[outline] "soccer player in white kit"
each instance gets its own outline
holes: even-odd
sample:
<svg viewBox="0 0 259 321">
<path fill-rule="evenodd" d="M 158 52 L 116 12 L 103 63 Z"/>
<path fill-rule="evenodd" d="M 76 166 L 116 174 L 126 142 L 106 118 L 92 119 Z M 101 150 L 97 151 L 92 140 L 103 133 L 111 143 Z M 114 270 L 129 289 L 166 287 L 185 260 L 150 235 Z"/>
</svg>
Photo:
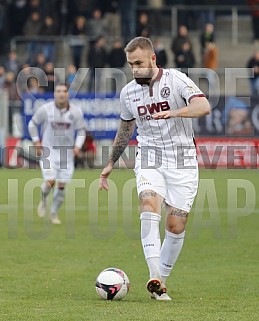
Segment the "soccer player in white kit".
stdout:
<svg viewBox="0 0 259 321">
<path fill-rule="evenodd" d="M 56 84 L 54 92 L 54 100 L 39 107 L 28 124 L 29 133 L 36 148 L 37 155 L 41 157 L 39 162 L 41 169 L 44 181 L 41 186 L 42 198 L 38 206 L 38 215 L 43 218 L 46 214 L 47 202 L 47 198 L 52 188 L 54 188 L 53 196 L 53 200 L 51 208 L 50 219 L 53 224 L 61 224 L 58 214 L 58 210 L 64 201 L 65 191 L 65 185 L 71 180 L 74 170 L 74 157 L 78 155 L 85 139 L 86 127 L 82 112 L 77 106 L 73 105 L 69 102 L 68 86 L 64 84 Z M 38 126 L 41 126 L 42 134 L 42 140 L 40 137 Z"/>
<path fill-rule="evenodd" d="M 150 278 L 147 284 L 147 288 L 153 298 L 157 300 L 172 300 L 166 290 L 166 280 L 174 266 L 183 246 L 187 219 L 197 192 L 198 182 L 198 170 L 191 118 L 201 117 L 210 113 L 210 105 L 204 94 L 185 74 L 173 69 L 161 69 L 156 64 L 156 58 L 151 41 L 147 38 L 137 37 L 130 41 L 125 48 L 127 60 L 132 70 L 134 79 L 123 88 L 120 95 L 121 109 L 121 123 L 116 135 L 109 161 L 100 176 L 100 189 L 109 190 L 107 179 L 112 170 L 113 166 L 125 149 L 137 125 L 137 131 L 138 151 L 136 159 L 135 169 L 137 188 L 140 202 L 141 238 L 144 254 L 149 270 Z M 164 203 L 166 209 L 165 230 L 165 237 L 161 245 L 159 226 L 161 219 L 161 209 Z"/>
</svg>

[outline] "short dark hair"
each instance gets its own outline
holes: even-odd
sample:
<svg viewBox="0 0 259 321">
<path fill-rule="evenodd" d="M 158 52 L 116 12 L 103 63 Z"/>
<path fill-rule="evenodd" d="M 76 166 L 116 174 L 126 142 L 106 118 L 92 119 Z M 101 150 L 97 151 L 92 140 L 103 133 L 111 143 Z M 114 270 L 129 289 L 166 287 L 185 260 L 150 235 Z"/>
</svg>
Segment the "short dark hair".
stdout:
<svg viewBox="0 0 259 321">
<path fill-rule="evenodd" d="M 124 50 L 126 52 L 132 52 L 136 50 L 138 48 L 144 49 L 148 49 L 153 52 L 154 52 L 154 48 L 152 43 L 150 39 L 145 37 L 135 37 L 137 38 L 133 38 L 126 46 Z"/>
<path fill-rule="evenodd" d="M 68 91 L 69 87 L 68 83 L 62 82 L 59 82 L 55 83 L 55 90 L 57 86 L 65 86 L 67 89 Z"/>
</svg>

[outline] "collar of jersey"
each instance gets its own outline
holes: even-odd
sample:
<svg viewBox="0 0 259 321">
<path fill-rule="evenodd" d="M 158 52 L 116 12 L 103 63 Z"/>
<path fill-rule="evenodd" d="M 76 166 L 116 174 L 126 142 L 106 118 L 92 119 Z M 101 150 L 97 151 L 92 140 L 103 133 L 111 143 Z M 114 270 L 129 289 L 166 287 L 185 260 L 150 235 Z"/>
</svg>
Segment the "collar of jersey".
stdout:
<svg viewBox="0 0 259 321">
<path fill-rule="evenodd" d="M 60 111 L 61 114 L 62 112 L 62 114 L 67 112 L 70 108 L 70 107 L 69 103 L 67 108 L 60 108 L 55 104 L 56 109 Z"/>
<path fill-rule="evenodd" d="M 163 69 L 161 68 L 160 67 L 157 75 L 154 79 L 152 79 L 149 85 L 149 90 L 150 96 L 153 96 L 153 86 L 156 81 L 160 81 L 161 78 L 163 74 Z"/>
</svg>

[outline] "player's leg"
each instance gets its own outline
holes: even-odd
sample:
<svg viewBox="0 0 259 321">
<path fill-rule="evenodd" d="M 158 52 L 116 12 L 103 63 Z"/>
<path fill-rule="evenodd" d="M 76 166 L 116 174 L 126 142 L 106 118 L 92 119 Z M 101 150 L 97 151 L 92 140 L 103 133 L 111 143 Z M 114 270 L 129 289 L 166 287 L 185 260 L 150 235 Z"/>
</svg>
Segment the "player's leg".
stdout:
<svg viewBox="0 0 259 321">
<path fill-rule="evenodd" d="M 165 237 L 161 248 L 160 265 L 160 271 L 161 275 L 162 287 L 166 288 L 166 279 L 170 274 L 179 256 L 183 246 L 185 234 L 185 228 L 187 221 L 188 216 L 188 212 L 184 210 L 173 207 L 166 205 L 166 216 Z"/>
<path fill-rule="evenodd" d="M 182 249 L 185 233 L 185 227 L 187 222 L 188 212 L 170 206 L 166 206 L 167 210 L 166 220 L 165 235 L 164 241 L 163 241 L 160 253 L 160 273 L 161 287 L 162 291 L 154 294 L 154 297 L 158 300 L 171 300 L 171 299 L 166 292 L 166 282 L 167 278 L 170 274 L 175 264 Z"/>
<path fill-rule="evenodd" d="M 74 171 L 74 162 L 72 159 L 69 163 L 68 161 L 66 168 L 60 168 L 57 172 L 57 180 L 56 178 L 57 183 L 53 194 L 53 199 L 51 209 L 51 222 L 54 224 L 61 224 L 61 222 L 58 216 L 58 212 L 64 201 L 65 197 L 65 188 L 66 184 L 70 181 L 73 175 Z"/>
<path fill-rule="evenodd" d="M 49 194 L 51 190 L 55 184 L 55 180 L 44 180 L 41 186 L 41 199 L 37 209 L 38 215 L 39 217 L 43 217 L 46 215 L 47 207 L 47 202 Z"/>
<path fill-rule="evenodd" d="M 188 215 L 196 195 L 198 186 L 198 168 L 192 169 L 174 169 L 167 171 L 166 177 L 167 187 L 167 192 L 165 200 L 166 204 L 165 237 L 161 248 L 160 259 L 160 269 L 162 286 L 166 288 L 166 281 L 172 270 L 181 252 L 183 246 L 185 234 L 185 228 L 187 223 Z"/>
<path fill-rule="evenodd" d="M 40 164 L 42 175 L 44 180 L 41 186 L 41 199 L 37 209 L 37 214 L 38 212 L 39 217 L 43 217 L 46 215 L 47 205 L 47 200 L 51 190 L 55 184 L 55 177 L 56 173 L 54 169 L 50 168 L 45 168 L 43 162 L 40 162 Z"/>
<path fill-rule="evenodd" d="M 65 194 L 65 183 L 60 182 L 59 181 L 54 190 L 53 197 L 53 199 L 51 209 L 51 222 L 54 224 L 61 224 L 61 222 L 58 216 L 58 211 L 63 203 L 64 202 Z"/>
<path fill-rule="evenodd" d="M 149 281 L 147 283 L 147 290 L 151 293 L 151 297 L 157 300 L 172 300 L 166 293 L 166 288 L 162 286 L 161 281 L 160 268 L 159 270 L 160 254 L 161 245 L 159 228 L 161 217 L 161 209 L 164 198 L 153 190 L 144 190 L 139 194 L 140 201 L 141 217 L 141 239 L 145 258 L 149 269 L 150 277 Z"/>
<path fill-rule="evenodd" d="M 149 270 L 150 279 L 147 284 L 147 288 L 150 293 L 161 292 L 161 285 L 159 268 L 161 244 L 159 227 L 161 219 L 161 208 L 164 201 L 165 189 L 164 179 L 159 169 L 143 169 L 137 164 L 135 167 L 135 171 L 137 183 L 137 187 L 140 203 L 141 236 L 141 240 L 144 254 Z"/>
<path fill-rule="evenodd" d="M 160 278 L 159 267 L 160 250 L 161 246 L 160 235 L 159 227 L 161 219 L 161 208 L 163 201 L 163 197 L 152 190 L 143 190 L 139 195 L 140 204 L 140 208 L 141 216 L 140 214 L 141 226 L 141 238 L 144 254 L 149 270 L 150 278 Z"/>
</svg>

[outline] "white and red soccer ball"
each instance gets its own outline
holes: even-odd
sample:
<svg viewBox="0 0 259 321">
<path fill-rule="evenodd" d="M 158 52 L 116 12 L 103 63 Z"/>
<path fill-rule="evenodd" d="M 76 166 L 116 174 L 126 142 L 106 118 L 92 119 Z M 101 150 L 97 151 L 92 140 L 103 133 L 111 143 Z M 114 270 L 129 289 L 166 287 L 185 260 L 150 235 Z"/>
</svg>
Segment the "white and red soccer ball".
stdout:
<svg viewBox="0 0 259 321">
<path fill-rule="evenodd" d="M 96 291 L 100 298 L 104 300 L 120 300 L 124 298 L 128 292 L 129 291 L 130 283 L 129 279 L 125 272 L 120 269 L 111 267 L 104 270 L 99 274 L 96 280 L 96 284 L 95 285 Z"/>
</svg>

